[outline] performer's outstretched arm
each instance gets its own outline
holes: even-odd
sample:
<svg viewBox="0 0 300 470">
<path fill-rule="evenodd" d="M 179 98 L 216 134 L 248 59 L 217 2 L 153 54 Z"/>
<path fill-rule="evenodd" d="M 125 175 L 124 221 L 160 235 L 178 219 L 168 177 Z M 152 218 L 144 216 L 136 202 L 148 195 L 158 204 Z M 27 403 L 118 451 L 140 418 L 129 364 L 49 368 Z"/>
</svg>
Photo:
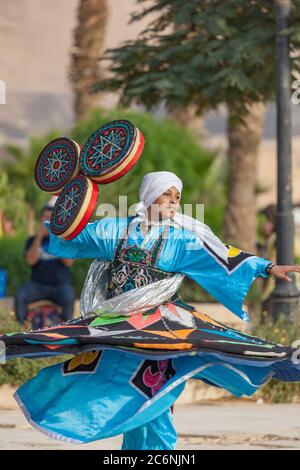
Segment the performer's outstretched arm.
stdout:
<svg viewBox="0 0 300 470">
<path fill-rule="evenodd" d="M 201 242 L 197 234 L 190 232 L 186 232 L 185 237 L 182 242 L 180 252 L 176 258 L 175 272 L 180 272 L 191 278 L 195 281 L 208 292 L 217 300 L 242 319 L 249 321 L 249 317 L 247 313 L 243 308 L 243 303 L 248 292 L 254 280 L 259 276 L 268 278 L 270 274 L 266 273 L 266 268 L 272 261 L 252 254 L 245 252 L 238 248 L 228 245 L 227 259 L 222 258 L 215 253 L 206 245 Z"/>
<path fill-rule="evenodd" d="M 49 249 L 49 253 L 61 258 L 94 258 L 107 260 L 111 260 L 111 252 L 108 240 L 111 236 L 110 225 L 111 219 L 103 219 L 95 222 L 88 223 L 84 229 L 72 240 L 65 240 L 57 236 L 50 231 L 50 222 L 44 222 L 45 225 L 49 233 L 50 240 Z"/>
</svg>

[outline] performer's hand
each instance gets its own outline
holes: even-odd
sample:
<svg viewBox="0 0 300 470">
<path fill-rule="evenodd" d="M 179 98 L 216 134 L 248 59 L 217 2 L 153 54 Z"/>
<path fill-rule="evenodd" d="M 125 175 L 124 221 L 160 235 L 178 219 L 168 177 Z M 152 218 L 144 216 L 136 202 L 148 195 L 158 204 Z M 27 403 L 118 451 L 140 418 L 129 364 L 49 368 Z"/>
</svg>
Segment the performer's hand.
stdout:
<svg viewBox="0 0 300 470">
<path fill-rule="evenodd" d="M 293 280 L 288 276 L 286 274 L 286 273 L 291 272 L 296 272 L 300 273 L 300 266 L 294 265 L 295 266 L 281 265 L 276 265 L 272 267 L 270 271 L 270 274 L 275 276 L 277 278 L 290 282 Z"/>
</svg>

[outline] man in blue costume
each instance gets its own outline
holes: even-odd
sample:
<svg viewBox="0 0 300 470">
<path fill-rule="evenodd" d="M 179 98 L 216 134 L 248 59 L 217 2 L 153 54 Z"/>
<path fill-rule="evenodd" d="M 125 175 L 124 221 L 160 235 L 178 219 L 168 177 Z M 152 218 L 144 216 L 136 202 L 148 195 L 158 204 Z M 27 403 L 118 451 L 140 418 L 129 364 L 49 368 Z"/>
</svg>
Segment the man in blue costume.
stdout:
<svg viewBox="0 0 300 470">
<path fill-rule="evenodd" d="M 66 353 L 76 354 L 71 360 L 44 369 L 33 379 L 20 387 L 15 396 L 29 421 L 48 436 L 74 443 L 83 443 L 123 434 L 122 449 L 174 449 L 178 440 L 170 408 L 182 392 L 187 379 L 193 378 L 224 388 L 236 396 L 251 395 L 271 378 L 288 381 L 300 381 L 300 365 L 294 360 L 297 349 L 266 341 L 230 328 L 212 319 L 185 302 L 177 293 L 184 276 L 190 277 L 239 317 L 248 322 L 248 314 L 243 308 L 243 302 L 252 283 L 259 276 L 266 277 L 272 275 L 289 281 L 288 272 L 300 272 L 300 266 L 275 266 L 268 260 L 223 243 L 216 237 L 208 226 L 178 212 L 182 188 L 182 181 L 171 172 L 152 172 L 143 178 L 135 217 L 107 218 L 91 223 L 73 240 L 62 240 L 51 233 L 48 225 L 50 240 L 49 252 L 57 256 L 73 258 L 94 258 L 82 294 L 82 317 L 66 324 L 25 335 L 19 334 L 0 337 L 6 344 L 8 357 L 41 357 Z"/>
</svg>

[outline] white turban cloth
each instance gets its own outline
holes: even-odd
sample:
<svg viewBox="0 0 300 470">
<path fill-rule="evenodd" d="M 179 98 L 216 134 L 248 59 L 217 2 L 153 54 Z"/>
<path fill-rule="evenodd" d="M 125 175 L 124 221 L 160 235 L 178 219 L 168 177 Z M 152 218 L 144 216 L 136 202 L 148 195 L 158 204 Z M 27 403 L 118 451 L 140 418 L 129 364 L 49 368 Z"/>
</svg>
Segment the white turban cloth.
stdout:
<svg viewBox="0 0 300 470">
<path fill-rule="evenodd" d="M 181 193 L 183 186 L 181 179 L 177 177 L 174 173 L 166 171 L 155 172 L 147 173 L 143 178 L 139 192 L 140 202 L 135 206 L 136 216 L 132 222 L 135 223 L 141 222 L 143 223 L 150 222 L 148 219 L 147 208 L 161 195 L 168 189 L 173 186 Z M 228 258 L 228 249 L 223 243 L 212 231 L 207 225 L 201 222 L 196 219 L 184 214 L 176 212 L 172 219 L 164 219 L 160 221 L 151 220 L 151 225 L 173 225 L 190 231 L 196 233 L 201 241 L 216 254 L 226 261 Z"/>
</svg>

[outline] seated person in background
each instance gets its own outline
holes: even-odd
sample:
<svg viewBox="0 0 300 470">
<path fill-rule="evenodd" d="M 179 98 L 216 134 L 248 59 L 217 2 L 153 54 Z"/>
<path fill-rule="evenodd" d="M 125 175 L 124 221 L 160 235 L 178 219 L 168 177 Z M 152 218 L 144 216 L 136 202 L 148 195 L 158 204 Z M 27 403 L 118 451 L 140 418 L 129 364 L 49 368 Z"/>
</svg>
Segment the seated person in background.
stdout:
<svg viewBox="0 0 300 470">
<path fill-rule="evenodd" d="M 262 209 L 260 213 L 263 217 L 262 225 L 261 226 L 262 242 L 257 241 L 256 245 L 257 251 L 258 256 L 267 258 L 275 262 L 277 258 L 276 247 L 276 204 L 270 204 Z M 271 313 L 272 305 L 272 301 L 271 294 L 275 287 L 275 281 L 271 276 L 267 279 L 260 279 L 260 298 L 262 310 Z"/>
<path fill-rule="evenodd" d="M 56 303 L 62 307 L 62 321 L 66 321 L 72 318 L 75 298 L 75 292 L 71 284 L 70 277 L 70 267 L 75 260 L 54 257 L 47 252 L 49 243 L 49 235 L 47 230 L 44 225 L 44 221 L 50 220 L 53 208 L 50 206 L 44 206 L 40 215 L 40 224 L 39 229 L 36 235 L 28 238 L 25 247 L 25 255 L 27 264 L 31 267 L 31 280 L 22 285 L 15 294 L 15 310 L 17 319 L 22 325 L 26 319 L 27 313 L 27 305 L 31 302 L 47 299 Z"/>
<path fill-rule="evenodd" d="M 258 256 L 267 258 L 277 263 L 276 234 L 276 204 L 270 204 L 259 212 L 265 217 L 262 226 L 262 230 L 263 242 L 256 244 Z M 275 287 L 276 281 L 271 277 L 262 280 L 261 282 L 262 286 L 261 299 L 263 310 L 270 311 L 272 299 L 271 295 Z M 294 243 L 294 250 L 296 261 L 297 262 L 300 255 L 300 246 L 297 238 L 297 234 L 295 234 Z M 298 282 L 296 277 L 295 281 Z"/>
</svg>

